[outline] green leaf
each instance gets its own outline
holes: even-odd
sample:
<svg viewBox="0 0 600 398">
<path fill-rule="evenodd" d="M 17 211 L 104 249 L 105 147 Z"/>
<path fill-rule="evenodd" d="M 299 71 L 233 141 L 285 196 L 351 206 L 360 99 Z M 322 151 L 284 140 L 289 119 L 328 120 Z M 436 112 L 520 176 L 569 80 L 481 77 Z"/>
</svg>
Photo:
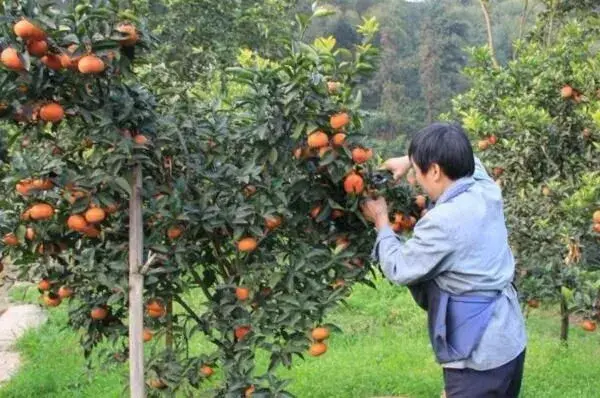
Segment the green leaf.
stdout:
<svg viewBox="0 0 600 398">
<path fill-rule="evenodd" d="M 113 180 L 117 187 L 118 187 L 125 192 L 130 196 L 132 195 L 131 187 L 129 183 L 125 178 L 121 177 L 117 177 Z"/>
</svg>

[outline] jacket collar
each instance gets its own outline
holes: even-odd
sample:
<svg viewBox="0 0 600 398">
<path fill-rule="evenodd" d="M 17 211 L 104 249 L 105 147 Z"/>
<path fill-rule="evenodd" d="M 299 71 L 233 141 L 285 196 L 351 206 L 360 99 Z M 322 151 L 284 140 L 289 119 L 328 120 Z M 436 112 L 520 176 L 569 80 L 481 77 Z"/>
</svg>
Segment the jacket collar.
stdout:
<svg viewBox="0 0 600 398">
<path fill-rule="evenodd" d="M 475 182 L 474 178 L 471 176 L 461 178 L 453 182 L 442 194 L 434 204 L 433 202 L 431 208 L 439 204 L 444 203 L 452 199 L 468 190 Z"/>
</svg>

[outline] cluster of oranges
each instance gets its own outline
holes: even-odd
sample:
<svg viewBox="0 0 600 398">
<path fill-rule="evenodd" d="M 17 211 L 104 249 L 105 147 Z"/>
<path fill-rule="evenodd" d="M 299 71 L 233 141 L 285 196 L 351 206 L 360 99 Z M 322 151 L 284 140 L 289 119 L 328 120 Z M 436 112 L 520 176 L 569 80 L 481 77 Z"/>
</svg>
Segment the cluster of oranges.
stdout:
<svg viewBox="0 0 600 398">
<path fill-rule="evenodd" d="M 327 346 L 324 342 L 329 336 L 330 334 L 328 329 L 324 327 L 317 327 L 312 330 L 311 335 L 313 342 L 309 348 L 309 354 L 312 356 L 319 356 L 323 354 L 327 351 Z"/>
<path fill-rule="evenodd" d="M 77 71 L 82 74 L 95 74 L 102 73 L 106 68 L 105 60 L 94 54 L 88 49 L 86 55 L 76 55 L 79 49 L 79 44 L 71 44 L 65 49 L 60 48 L 50 39 L 45 31 L 27 19 L 24 18 L 14 24 L 13 29 L 15 34 L 25 45 L 26 51 L 30 56 L 38 58 L 41 63 L 51 70 L 58 71 L 63 69 Z M 39 119 L 45 122 L 56 123 L 62 120 L 66 114 L 62 105 L 53 101 L 48 101 L 44 103 L 32 106 L 32 114 L 24 119 L 34 121 Z M 0 54 L 0 63 L 10 70 L 23 73 L 27 70 L 22 54 L 14 46 L 7 46 Z M 134 45 L 140 40 L 135 26 L 129 23 L 121 23 L 115 29 L 126 37 L 119 41 L 120 45 L 125 47 Z M 111 61 L 115 56 L 114 52 L 109 52 L 106 58 Z M 22 91 L 26 92 L 27 87 L 23 86 Z M 22 116 L 16 115 L 18 121 Z M 3 107 L 8 106 L 2 102 Z"/>
</svg>

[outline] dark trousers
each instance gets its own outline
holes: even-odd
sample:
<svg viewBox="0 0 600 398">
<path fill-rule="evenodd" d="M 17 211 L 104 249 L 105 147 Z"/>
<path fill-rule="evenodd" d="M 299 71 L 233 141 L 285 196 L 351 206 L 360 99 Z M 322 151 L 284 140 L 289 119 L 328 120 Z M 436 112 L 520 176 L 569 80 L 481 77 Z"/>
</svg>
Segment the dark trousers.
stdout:
<svg viewBox="0 0 600 398">
<path fill-rule="evenodd" d="M 523 374 L 525 355 L 525 349 L 520 355 L 511 361 L 497 368 L 484 371 L 479 371 L 471 369 L 452 369 L 444 368 L 444 377 L 446 397 L 449 398 L 515 398 L 519 396 Z"/>
</svg>

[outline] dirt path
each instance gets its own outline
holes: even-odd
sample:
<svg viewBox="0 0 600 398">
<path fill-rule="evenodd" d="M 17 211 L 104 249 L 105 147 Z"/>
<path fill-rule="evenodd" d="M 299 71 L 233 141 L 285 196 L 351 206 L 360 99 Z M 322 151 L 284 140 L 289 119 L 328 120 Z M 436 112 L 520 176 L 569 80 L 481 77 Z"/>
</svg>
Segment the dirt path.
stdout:
<svg viewBox="0 0 600 398">
<path fill-rule="evenodd" d="M 15 342 L 24 334 L 27 329 L 41 325 L 46 321 L 47 317 L 46 313 L 40 306 L 31 304 L 21 305 L 11 303 L 8 296 L 8 291 L 12 286 L 11 278 L 6 278 L 6 268 L 3 275 L 0 271 L 0 386 L 5 382 L 17 371 L 20 364 L 19 354 L 13 351 Z"/>
</svg>

